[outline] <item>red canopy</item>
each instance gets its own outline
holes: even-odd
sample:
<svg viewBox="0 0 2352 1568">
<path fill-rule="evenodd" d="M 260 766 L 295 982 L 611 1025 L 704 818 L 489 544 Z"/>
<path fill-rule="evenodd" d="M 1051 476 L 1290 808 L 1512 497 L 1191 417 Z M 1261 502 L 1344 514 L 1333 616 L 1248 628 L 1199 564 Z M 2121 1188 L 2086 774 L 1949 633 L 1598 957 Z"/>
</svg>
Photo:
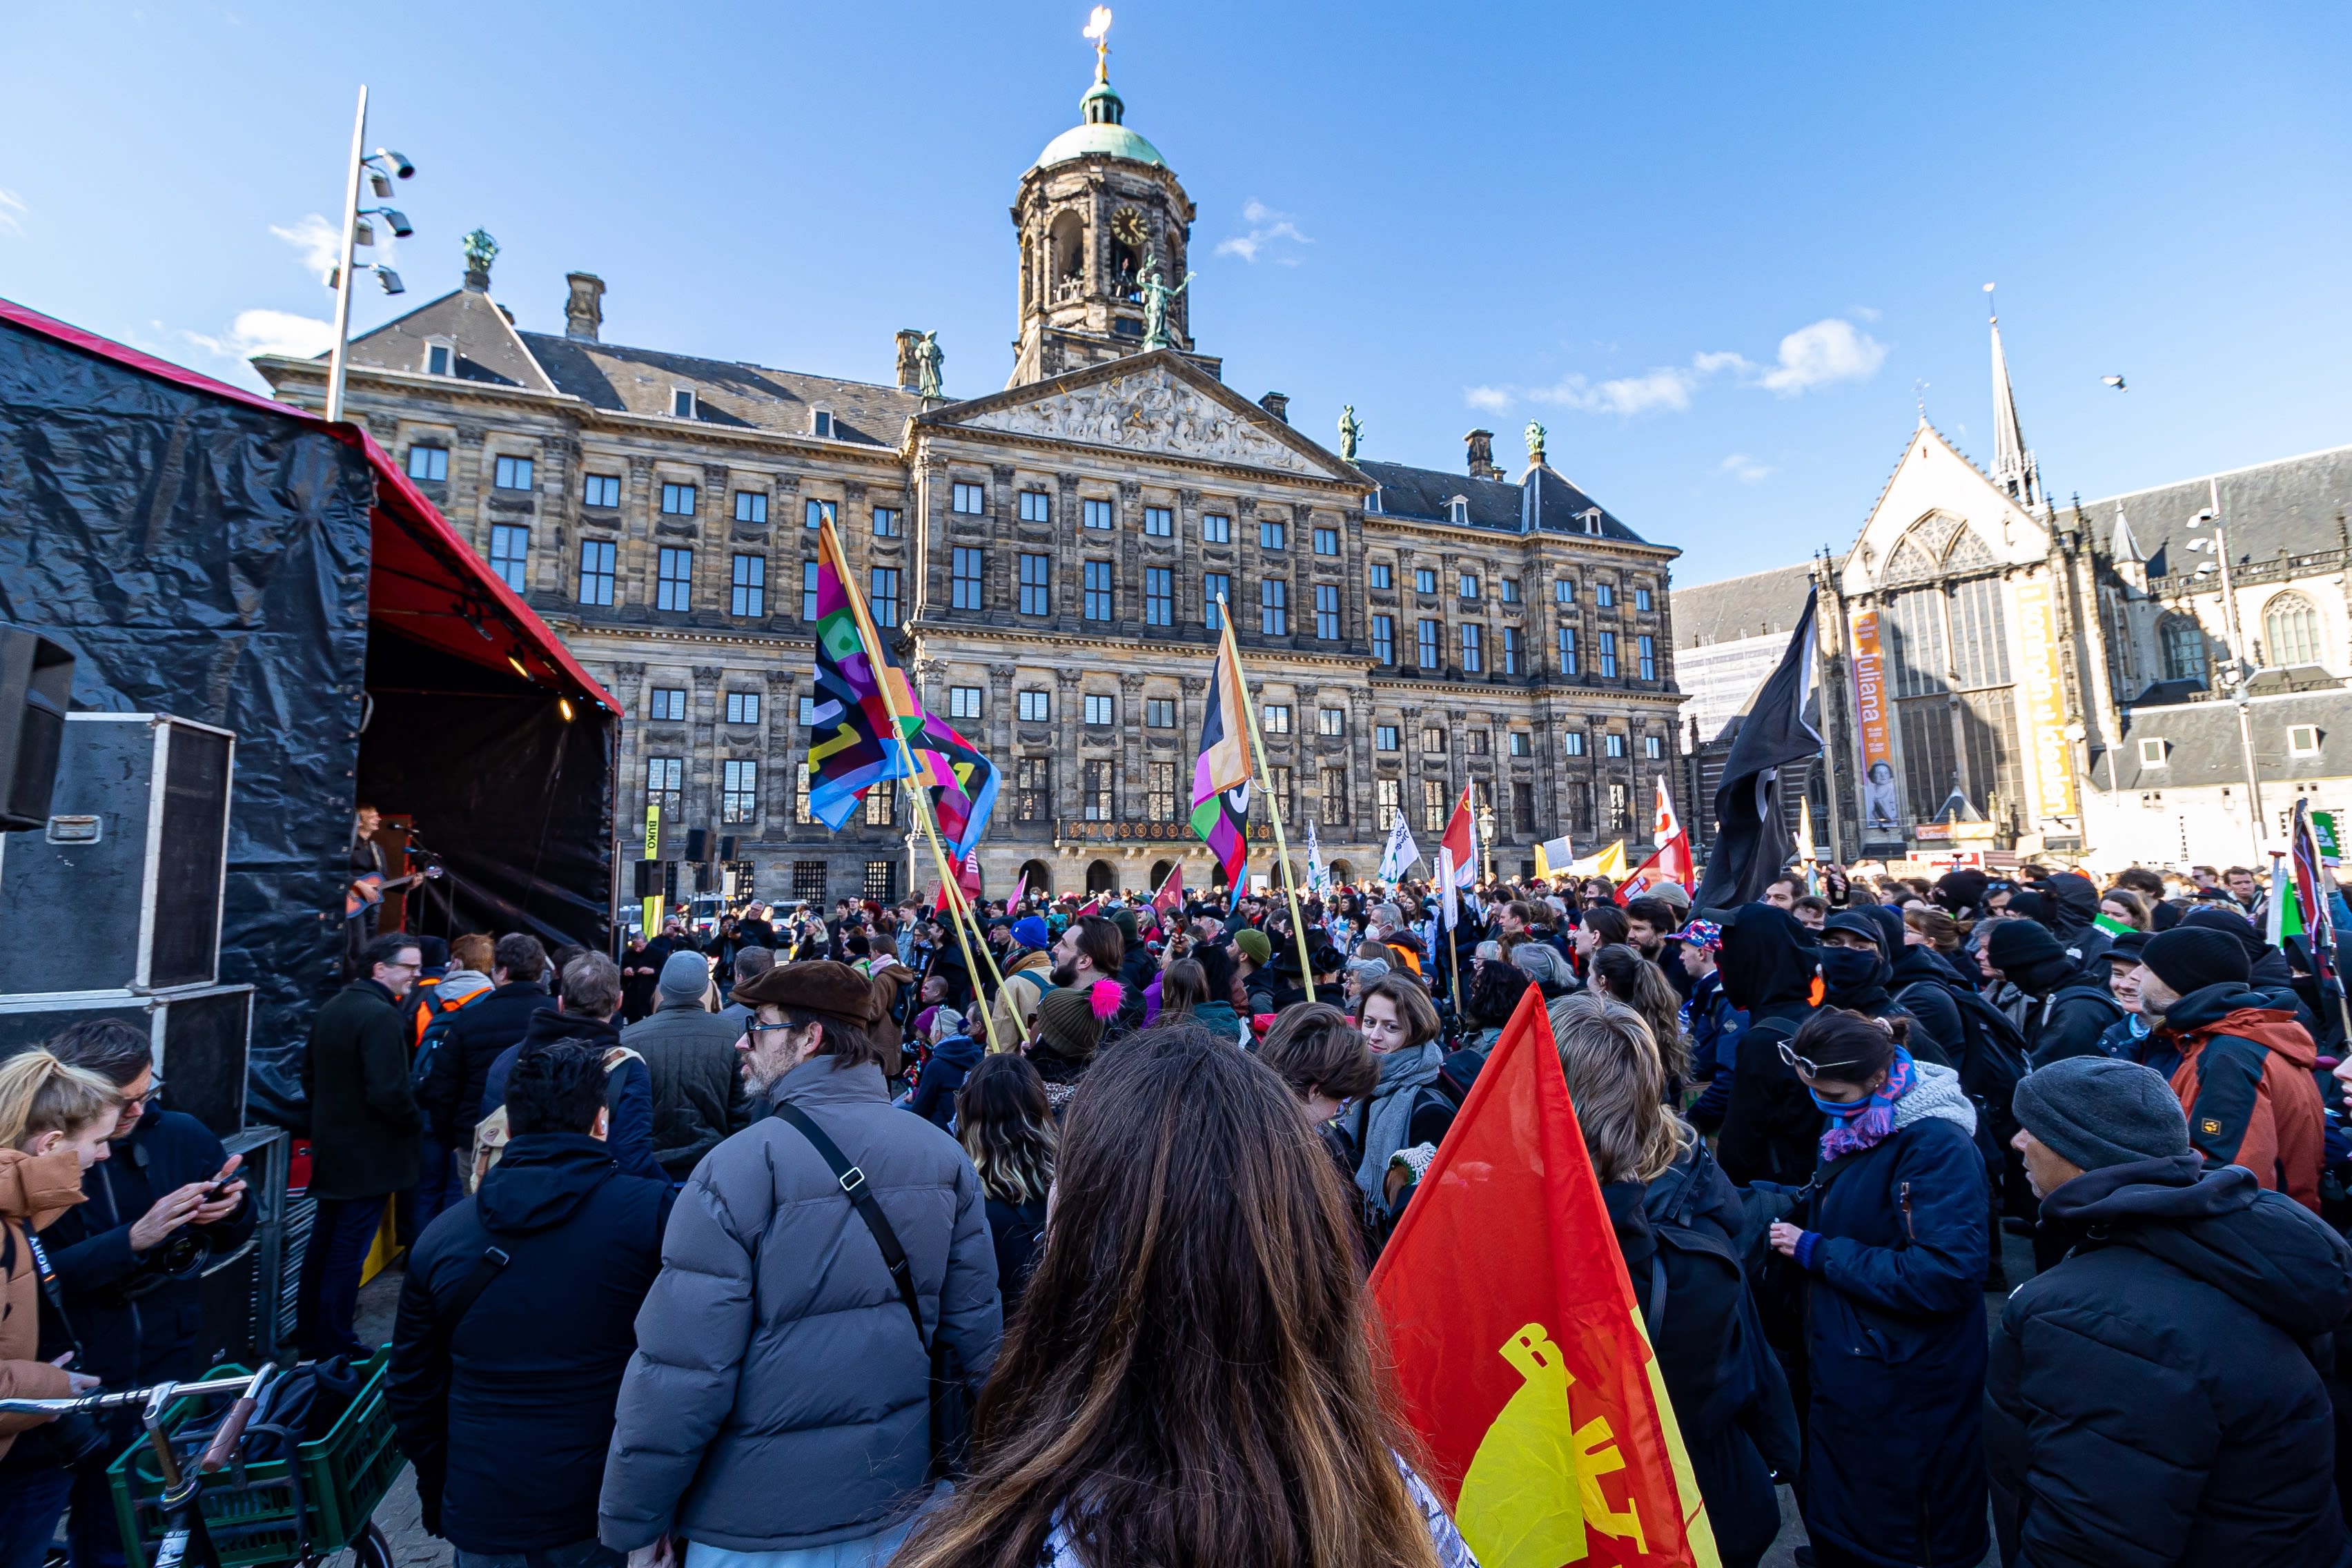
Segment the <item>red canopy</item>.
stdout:
<svg viewBox="0 0 2352 1568">
<path fill-rule="evenodd" d="M 377 479 L 372 521 L 369 614 L 403 636 L 484 667 L 506 670 L 570 699 L 621 714 L 617 701 L 573 659 L 554 633 L 488 568 L 367 432 L 351 422 L 331 424 L 317 414 L 236 387 L 0 299 L 0 319 L 80 350 L 163 379 L 320 428 L 366 455 Z"/>
</svg>

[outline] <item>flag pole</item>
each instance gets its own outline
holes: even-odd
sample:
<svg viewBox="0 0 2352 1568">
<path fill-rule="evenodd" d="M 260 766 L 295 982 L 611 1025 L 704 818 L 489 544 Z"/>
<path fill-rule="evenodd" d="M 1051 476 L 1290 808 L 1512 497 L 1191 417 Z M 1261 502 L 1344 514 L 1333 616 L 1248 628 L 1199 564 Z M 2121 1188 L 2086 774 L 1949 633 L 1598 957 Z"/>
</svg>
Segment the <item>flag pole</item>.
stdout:
<svg viewBox="0 0 2352 1568">
<path fill-rule="evenodd" d="M 848 569 L 845 556 L 830 518 L 821 520 L 821 540 L 840 566 L 839 578 L 875 668 L 876 685 L 881 694 L 909 782 L 908 790 L 945 889 L 950 892 L 951 922 L 976 992 L 981 973 L 966 930 L 969 915 L 962 903 L 960 887 L 946 858 L 925 790 L 917 774 L 912 751 L 906 738 L 887 666 L 879 658 L 879 637 Z M 982 1024 L 990 1055 L 999 1052 L 991 1010 L 982 1005 Z"/>
<path fill-rule="evenodd" d="M 1265 799 L 1274 830 L 1277 853 L 1302 970 L 1302 984 L 1307 1003 L 1316 1001 L 1313 976 L 1301 910 L 1287 854 L 1285 831 L 1277 796 L 1271 787 L 1270 769 L 1266 762 L 1254 703 L 1245 676 L 1238 694 L 1243 707 L 1254 754 L 1259 773 L 1266 778 Z M 1221 629 L 1236 671 L 1241 669 L 1237 643 L 1232 631 L 1230 608 L 1219 595 Z M 1244 846 L 1246 854 L 1246 822 L 1243 826 Z"/>
</svg>

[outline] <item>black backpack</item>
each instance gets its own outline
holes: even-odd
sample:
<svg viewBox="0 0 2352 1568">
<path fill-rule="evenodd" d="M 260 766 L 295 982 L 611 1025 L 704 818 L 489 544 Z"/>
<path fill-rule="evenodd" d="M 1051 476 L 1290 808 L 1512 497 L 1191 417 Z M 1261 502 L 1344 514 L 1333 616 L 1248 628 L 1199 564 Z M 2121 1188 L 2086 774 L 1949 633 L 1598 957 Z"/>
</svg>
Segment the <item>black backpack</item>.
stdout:
<svg viewBox="0 0 2352 1568">
<path fill-rule="evenodd" d="M 1972 987 L 1942 984 L 1960 1015 L 1964 1038 L 1955 1047 L 1959 1084 L 1979 1112 L 1976 1141 L 1985 1162 L 1995 1201 L 2009 1214 L 2031 1218 L 2038 1210 L 2038 1203 L 2026 1184 L 2021 1161 L 2010 1143 L 2020 1128 L 2012 1108 L 2016 1086 L 2029 1070 L 2027 1041 L 2014 1022 Z M 1916 984 L 1943 984 L 1923 980 Z"/>
</svg>

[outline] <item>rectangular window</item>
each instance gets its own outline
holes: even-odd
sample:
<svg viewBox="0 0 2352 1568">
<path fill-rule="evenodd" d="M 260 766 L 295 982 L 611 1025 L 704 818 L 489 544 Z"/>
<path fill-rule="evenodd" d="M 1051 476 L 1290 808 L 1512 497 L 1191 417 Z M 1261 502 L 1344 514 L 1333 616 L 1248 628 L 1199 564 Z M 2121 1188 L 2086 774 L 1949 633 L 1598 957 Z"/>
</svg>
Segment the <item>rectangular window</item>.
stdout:
<svg viewBox="0 0 2352 1568">
<path fill-rule="evenodd" d="M 1621 783 L 1613 783 L 1609 785 L 1609 830 L 1614 832 L 1627 831 L 1631 826 L 1631 814 L 1628 786 Z"/>
<path fill-rule="evenodd" d="M 1558 605 L 1571 605 L 1576 603 L 1576 584 L 1570 578 L 1559 578 L 1555 584 L 1555 600 Z"/>
<path fill-rule="evenodd" d="M 1381 614 L 1370 616 L 1372 653 L 1376 662 L 1386 664 L 1394 662 L 1394 619 L 1391 616 Z"/>
<path fill-rule="evenodd" d="M 1376 812 L 1383 831 L 1387 830 L 1386 825 L 1391 825 L 1401 806 L 1401 781 L 1393 778 L 1381 778 L 1376 780 Z"/>
<path fill-rule="evenodd" d="M 1150 626 L 1165 626 L 1172 625 L 1172 568 L 1149 566 L 1145 571 L 1145 623 Z"/>
<path fill-rule="evenodd" d="M 646 805 L 660 807 L 665 817 L 674 816 L 681 808 L 683 763 L 681 758 L 655 756 L 648 759 Z"/>
<path fill-rule="evenodd" d="M 1049 492 L 1038 490 L 1019 491 L 1019 517 L 1021 521 L 1043 523 L 1051 521 L 1051 498 Z"/>
<path fill-rule="evenodd" d="M 583 478 L 583 505 L 594 508 L 617 508 L 620 504 L 621 479 L 614 475 L 588 474 Z"/>
<path fill-rule="evenodd" d="M 1466 732 L 1467 754 L 1481 756 L 1489 754 L 1490 741 L 1489 731 L 1483 730 L 1474 730 Z"/>
<path fill-rule="evenodd" d="M 1655 735 L 1643 736 L 1643 753 L 1646 758 L 1653 760 L 1661 759 L 1663 755 L 1662 738 Z"/>
<path fill-rule="evenodd" d="M 1580 757 L 1586 754 L 1586 737 L 1583 732 L 1572 731 L 1565 734 L 1564 742 L 1565 754 L 1571 757 Z"/>
<path fill-rule="evenodd" d="M 953 686 L 949 689 L 949 718 L 958 720 L 979 721 L 982 716 L 982 689 L 975 686 Z"/>
<path fill-rule="evenodd" d="M 798 860 L 793 862 L 793 899 L 817 903 L 824 901 L 827 889 L 825 862 L 822 860 Z M 799 819 L 805 822 L 813 819 L 804 816 Z"/>
<path fill-rule="evenodd" d="M 1260 520 L 1258 526 L 1260 545 L 1263 550 L 1278 551 L 1286 548 L 1286 526 L 1283 521 L 1270 520 Z"/>
<path fill-rule="evenodd" d="M 691 516 L 696 512 L 697 498 L 697 487 L 689 483 L 667 483 L 662 484 L 660 509 L 665 515 Z"/>
<path fill-rule="evenodd" d="M 414 479 L 439 482 L 446 482 L 449 450 L 444 446 L 418 444 L 409 447 L 407 458 L 407 474 Z"/>
<path fill-rule="evenodd" d="M 727 722 L 731 725 L 755 725 L 760 722 L 761 696 L 758 691 L 729 691 L 726 697 Z"/>
<path fill-rule="evenodd" d="M 1613 586 L 1606 582 L 1594 584 L 1594 602 L 1599 608 L 1612 608 L 1615 603 Z"/>
<path fill-rule="evenodd" d="M 1220 629 L 1223 624 L 1223 610 L 1232 593 L 1231 578 L 1228 574 L 1204 574 L 1203 582 L 1204 624 L 1211 630 Z"/>
<path fill-rule="evenodd" d="M 1178 820 L 1176 794 L 1177 766 L 1173 762 L 1154 762 L 1148 764 L 1148 791 L 1147 817 L 1153 822 L 1165 823 Z"/>
<path fill-rule="evenodd" d="M 1579 671 L 1578 633 L 1575 627 L 1563 626 L 1557 631 L 1557 649 L 1559 671 L 1563 676 L 1575 676 Z"/>
<path fill-rule="evenodd" d="M 1604 736 L 1604 754 L 1610 758 L 1622 758 L 1626 754 L 1625 746 L 1625 736 L 1612 731 Z"/>
<path fill-rule="evenodd" d="M 1518 676 L 1521 672 L 1521 655 L 1520 630 L 1515 626 L 1506 626 L 1501 629 L 1502 646 L 1502 673 L 1507 676 Z"/>
<path fill-rule="evenodd" d="M 1229 515 L 1218 513 L 1206 513 L 1201 519 L 1202 539 L 1203 543 L 1227 544 L 1231 542 L 1231 519 Z"/>
<path fill-rule="evenodd" d="M 1089 499 L 1082 500 L 1082 525 L 1085 529 L 1097 531 L 1111 531 L 1114 527 L 1114 514 L 1113 504 L 1110 500 L 1102 499 Z"/>
<path fill-rule="evenodd" d="M 500 489 L 528 491 L 533 488 L 534 460 L 526 457 L 498 457 L 494 465 L 494 486 Z"/>
<path fill-rule="evenodd" d="M 1049 691 L 1040 689 L 1028 689 L 1018 692 L 1018 716 L 1023 721 L 1037 722 L 1049 721 L 1051 715 L 1051 700 Z"/>
<path fill-rule="evenodd" d="M 1287 821 L 1297 821 L 1295 800 L 1294 769 L 1288 765 L 1276 764 L 1270 768 L 1270 791 L 1275 804 L 1283 818 Z"/>
<path fill-rule="evenodd" d="M 1434 619 L 1423 618 L 1417 623 L 1417 645 L 1418 667 L 1423 669 L 1435 669 L 1439 668 L 1441 623 Z"/>
<path fill-rule="evenodd" d="M 1395 752 L 1401 750 L 1401 740 L 1399 727 L 1395 725 L 1383 724 L 1376 726 L 1375 736 L 1376 750 L 1386 752 Z"/>
<path fill-rule="evenodd" d="M 1477 674 L 1483 672 L 1483 626 L 1475 623 L 1464 625 L 1460 629 L 1462 667 L 1465 674 Z"/>
<path fill-rule="evenodd" d="M 583 541 L 580 563 L 579 601 L 585 605 L 610 606 L 614 601 L 616 545 L 610 541 Z"/>
<path fill-rule="evenodd" d="M 903 535 L 903 514 L 899 509 L 877 506 L 873 509 L 873 536 L 879 538 L 898 538 Z"/>
<path fill-rule="evenodd" d="M 1437 572 L 1433 568 L 1416 568 L 1415 573 L 1415 592 L 1423 595 L 1433 595 L 1437 592 L 1436 584 Z"/>
<path fill-rule="evenodd" d="M 1525 758 L 1531 755 L 1531 737 L 1528 731 L 1515 730 L 1508 732 L 1508 755 L 1517 758 Z"/>
<path fill-rule="evenodd" d="M 1341 767 L 1328 767 L 1321 770 L 1320 809 L 1324 825 L 1348 825 L 1350 819 L 1350 802 L 1347 788 L 1347 771 Z"/>
<path fill-rule="evenodd" d="M 985 486 L 958 482 L 951 485 L 951 510 L 959 514 L 980 515 L 985 511 Z"/>
<path fill-rule="evenodd" d="M 766 492 L 751 490 L 736 490 L 734 494 L 734 520 L 739 522 L 764 525 L 768 520 L 768 506 L 769 497 Z"/>
<path fill-rule="evenodd" d="M 1635 607 L 1637 612 L 1647 613 L 1653 610 L 1652 590 L 1645 586 L 1637 586 L 1634 591 L 1635 596 Z"/>
<path fill-rule="evenodd" d="M 1091 726 L 1109 726 L 1115 722 L 1116 698 L 1112 695 L 1089 693 L 1084 696 L 1083 718 L 1086 724 Z"/>
<path fill-rule="evenodd" d="M 447 375 L 451 374 L 452 361 L 452 347 L 445 343 L 430 343 L 427 350 L 427 374 L 434 375 Z"/>
<path fill-rule="evenodd" d="M 684 612 L 690 609 L 693 552 L 688 549 L 666 547 L 659 550 L 656 608 L 663 611 Z"/>
<path fill-rule="evenodd" d="M 825 523 L 835 521 L 835 510 L 834 501 L 812 499 L 803 502 L 804 530 L 816 530 Z"/>
<path fill-rule="evenodd" d="M 1425 832 L 1443 833 L 1446 825 L 1449 803 L 1445 780 L 1438 778 L 1426 778 L 1422 781 L 1423 810 Z"/>
<path fill-rule="evenodd" d="M 799 699 L 798 714 L 798 724 L 803 730 L 810 728 L 815 723 L 815 699 L 812 696 L 803 695 Z"/>
<path fill-rule="evenodd" d="M 1261 582 L 1261 634 L 1270 636 L 1287 635 L 1287 618 L 1286 581 L 1277 578 L 1267 578 Z"/>
<path fill-rule="evenodd" d="M 519 594 L 527 591 L 528 528 L 511 525 L 492 525 L 489 563 L 493 573 Z"/>
<path fill-rule="evenodd" d="M 1643 681 L 1656 680 L 1655 637 L 1649 635 L 1643 635 L 1637 637 L 1639 677 Z"/>
<path fill-rule="evenodd" d="M 1051 818 L 1050 758 L 1024 756 L 1016 759 L 1015 782 L 1015 813 L 1017 819 L 1025 822 L 1044 822 Z"/>
<path fill-rule="evenodd" d="M 1171 509 L 1160 507 L 1145 507 L 1144 511 L 1144 534 L 1153 537 L 1172 537 L 1172 512 Z"/>
<path fill-rule="evenodd" d="M 1146 702 L 1146 727 L 1155 729 L 1173 729 L 1176 725 L 1176 704 L 1173 700 L 1162 698 L 1147 698 Z"/>
<path fill-rule="evenodd" d="M 1617 673 L 1616 645 L 1616 634 L 1612 631 L 1604 630 L 1598 633 L 1599 644 L 1600 673 L 1603 679 L 1614 679 Z"/>
<path fill-rule="evenodd" d="M 1391 565 L 1384 561 L 1371 563 L 1370 571 L 1370 585 L 1373 590 L 1386 591 L 1393 588 L 1393 574 Z"/>
<path fill-rule="evenodd" d="M 983 568 L 983 553 L 979 548 L 953 547 L 951 551 L 951 608 L 961 610 L 978 610 L 982 608 Z"/>
<path fill-rule="evenodd" d="M 1020 613 L 1030 616 L 1045 616 L 1050 614 L 1050 557 L 1045 554 L 1024 553 L 1020 556 Z"/>
<path fill-rule="evenodd" d="M 1346 733 L 1346 709 L 1326 707 L 1318 709 L 1318 732 L 1326 736 L 1340 736 Z"/>
<path fill-rule="evenodd" d="M 801 619 L 804 622 L 813 624 L 818 619 L 818 563 L 812 559 L 803 562 L 802 605 Z"/>
<path fill-rule="evenodd" d="M 1291 732 L 1291 709 L 1287 704 L 1264 705 L 1261 711 L 1263 731 L 1267 734 L 1286 735 Z"/>
<path fill-rule="evenodd" d="M 687 692 L 685 689 L 656 688 L 652 690 L 650 719 L 654 721 L 683 721 L 687 715 Z"/>
<path fill-rule="evenodd" d="M 1081 791 L 1084 818 L 1089 821 L 1112 821 L 1116 816 L 1114 766 L 1110 760 L 1088 760 L 1082 763 Z"/>
<path fill-rule="evenodd" d="M 1319 526 L 1313 529 L 1313 550 L 1315 554 L 1324 556 L 1337 556 L 1339 552 L 1339 536 L 1338 529 Z"/>
<path fill-rule="evenodd" d="M 1315 589 L 1316 604 L 1316 637 L 1322 640 L 1337 640 L 1340 635 L 1339 592 L 1335 584 L 1318 584 Z"/>
<path fill-rule="evenodd" d="M 895 628 L 899 623 L 899 568 L 870 567 L 869 583 L 869 604 L 877 628 Z"/>
<path fill-rule="evenodd" d="M 691 388 L 673 388 L 673 417 L 691 419 L 697 417 L 697 395 Z"/>
<path fill-rule="evenodd" d="M 2289 753 L 2294 756 L 2312 756 L 2319 754 L 2320 747 L 2316 725 L 2305 724 L 2288 726 Z M 2160 753 L 2161 744 L 2160 740 L 2158 743 Z"/>
<path fill-rule="evenodd" d="M 897 790 L 892 783 L 883 782 L 871 787 L 865 797 L 863 821 L 866 826 L 887 826 L 894 823 Z"/>
<path fill-rule="evenodd" d="M 1459 574 L 1459 597 L 1465 601 L 1476 601 L 1480 595 L 1480 582 L 1477 574 L 1466 572 Z"/>
<path fill-rule="evenodd" d="M 736 617 L 755 618 L 764 615 L 764 556 L 751 553 L 738 553 L 733 556 L 730 592 L 730 613 Z"/>
<path fill-rule="evenodd" d="M 893 901 L 897 895 L 897 876 L 901 863 L 894 858 L 866 860 L 864 864 L 860 892 L 864 898 L 886 905 Z"/>
<path fill-rule="evenodd" d="M 1447 731 L 1441 726 L 1425 726 L 1422 732 L 1422 750 L 1424 755 L 1444 755 L 1447 749 Z"/>
<path fill-rule="evenodd" d="M 1501 602 L 1507 605 L 1519 604 L 1519 584 L 1517 578 L 1508 576 L 1498 579 L 1498 590 Z"/>
<path fill-rule="evenodd" d="M 797 766 L 793 814 L 794 822 L 801 825 L 810 825 L 817 821 L 814 812 L 810 791 L 810 768 L 805 762 Z M 803 862 L 803 866 L 813 864 L 818 868 L 816 884 L 821 897 L 824 885 L 821 862 Z M 796 883 L 800 880 L 796 873 Z"/>
<path fill-rule="evenodd" d="M 1513 816 L 1514 822 L 1523 830 L 1533 824 L 1535 818 L 1534 790 L 1532 783 L 1515 783 L 1511 785 Z"/>
<path fill-rule="evenodd" d="M 1086 620 L 1108 621 L 1113 618 L 1112 563 L 1107 561 L 1087 561 L 1083 563 L 1083 600 L 1082 612 Z"/>
</svg>

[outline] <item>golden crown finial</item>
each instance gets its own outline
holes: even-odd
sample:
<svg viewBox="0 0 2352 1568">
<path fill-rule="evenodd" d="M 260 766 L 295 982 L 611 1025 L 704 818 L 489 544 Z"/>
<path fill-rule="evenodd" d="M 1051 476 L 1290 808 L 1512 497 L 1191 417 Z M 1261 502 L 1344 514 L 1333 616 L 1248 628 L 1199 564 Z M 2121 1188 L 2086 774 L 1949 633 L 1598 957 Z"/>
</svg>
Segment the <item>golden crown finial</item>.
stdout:
<svg viewBox="0 0 2352 1568">
<path fill-rule="evenodd" d="M 1097 51 L 1097 83 L 1108 83 L 1108 35 L 1114 16 L 1109 6 L 1098 5 L 1093 7 L 1088 23 L 1081 35 L 1095 42 Z"/>
</svg>

